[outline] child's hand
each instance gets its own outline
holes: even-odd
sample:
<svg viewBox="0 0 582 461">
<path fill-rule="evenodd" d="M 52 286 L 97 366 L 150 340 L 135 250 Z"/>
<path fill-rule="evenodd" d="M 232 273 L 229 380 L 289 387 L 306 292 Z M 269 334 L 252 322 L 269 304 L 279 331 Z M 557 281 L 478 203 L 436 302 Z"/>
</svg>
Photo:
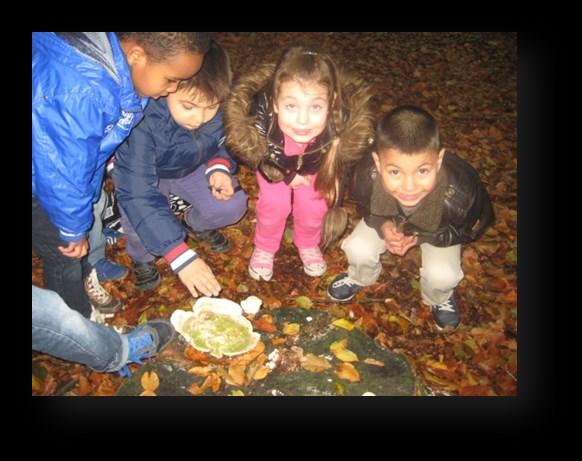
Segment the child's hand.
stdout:
<svg viewBox="0 0 582 461">
<path fill-rule="evenodd" d="M 387 250 L 391 253 L 400 256 L 404 256 L 408 250 L 417 244 L 418 240 L 418 236 L 406 236 L 398 243 L 394 243 L 390 245 L 387 244 Z"/>
<path fill-rule="evenodd" d="M 396 224 L 391 221 L 386 221 L 382 226 L 382 230 L 387 248 L 396 245 L 400 245 L 401 241 L 404 239 L 405 235 L 398 230 Z"/>
<path fill-rule="evenodd" d="M 416 245 L 418 240 L 417 236 L 407 236 L 398 230 L 396 224 L 388 220 L 382 227 L 387 250 L 391 253 L 402 257 L 410 248 Z"/>
<path fill-rule="evenodd" d="M 209 186 L 213 197 L 219 200 L 229 200 L 233 196 L 234 192 L 231 176 L 225 173 L 217 171 L 210 176 L 209 181 Z"/>
<path fill-rule="evenodd" d="M 201 258 L 198 258 L 191 263 L 179 272 L 178 275 L 182 282 L 191 293 L 193 297 L 199 297 L 198 290 L 205 296 L 216 296 L 221 292 L 221 287 L 215 277 L 211 269 Z"/>
<path fill-rule="evenodd" d="M 295 189 L 302 186 L 309 186 L 310 182 L 310 181 L 309 177 L 297 174 L 293 179 L 289 185 L 292 189 Z"/>
<path fill-rule="evenodd" d="M 89 245 L 87 240 L 88 239 L 84 238 L 77 242 L 69 242 L 66 247 L 62 246 L 58 247 L 62 254 L 68 257 L 77 259 L 81 258 L 87 254 Z"/>
</svg>

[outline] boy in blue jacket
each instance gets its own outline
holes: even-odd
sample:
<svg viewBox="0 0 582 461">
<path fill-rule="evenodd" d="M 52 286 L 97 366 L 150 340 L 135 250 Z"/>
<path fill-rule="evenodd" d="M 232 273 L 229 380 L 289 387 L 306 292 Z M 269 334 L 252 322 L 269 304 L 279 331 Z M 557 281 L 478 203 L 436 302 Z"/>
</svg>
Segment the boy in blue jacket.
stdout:
<svg viewBox="0 0 582 461">
<path fill-rule="evenodd" d="M 103 313 L 111 314 L 120 307 L 96 282 L 96 277 L 86 277 L 92 270 L 85 257 L 88 250 L 87 232 L 93 227 L 94 205 L 100 197 L 106 161 L 139 121 L 149 97 L 158 98 L 176 91 L 179 82 L 193 76 L 200 68 L 210 39 L 206 33 L 186 32 L 50 32 L 33 34 L 32 39 L 32 247 L 43 258 L 45 285 L 59 294 L 70 307 L 87 317 L 91 314 L 91 304 Z"/>
<path fill-rule="evenodd" d="M 240 188 L 233 174 L 237 166 L 224 147 L 223 113 L 220 106 L 229 94 L 231 82 L 231 71 L 227 53 L 217 44 L 212 41 L 200 72 L 191 79 L 180 84 L 176 93 L 150 103 L 144 113 L 144 119 L 116 152 L 113 176 L 122 218 L 121 222 L 127 239 L 126 250 L 133 260 L 137 290 L 156 289 L 161 280 L 154 261 L 156 256 L 163 256 L 194 297 L 201 293 L 207 296 L 217 296 L 221 288 L 211 269 L 185 242 L 187 232 L 193 238 L 207 240 L 214 251 L 226 251 L 230 247 L 225 237 L 216 230 L 239 221 L 246 211 L 247 196 Z M 168 202 L 170 192 L 192 204 L 192 208 L 184 213 L 183 225 L 178 221 Z"/>
</svg>

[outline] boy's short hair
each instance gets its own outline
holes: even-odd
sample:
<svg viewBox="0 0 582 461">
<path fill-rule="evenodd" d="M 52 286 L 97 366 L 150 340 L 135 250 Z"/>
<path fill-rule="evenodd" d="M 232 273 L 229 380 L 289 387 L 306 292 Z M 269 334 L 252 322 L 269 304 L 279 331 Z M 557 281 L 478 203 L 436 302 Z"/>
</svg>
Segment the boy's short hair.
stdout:
<svg viewBox="0 0 582 461">
<path fill-rule="evenodd" d="M 211 40 L 210 47 L 206 54 L 200 71 L 190 79 L 179 82 L 178 91 L 185 91 L 200 94 L 209 101 L 215 100 L 222 103 L 228 96 L 230 92 L 232 81 L 232 74 L 230 60 L 226 50 L 213 40 Z"/>
<path fill-rule="evenodd" d="M 211 38 L 209 32 L 115 32 L 120 41 L 133 40 L 143 47 L 151 61 L 156 62 L 161 62 L 171 57 L 184 51 L 194 53 L 205 54 L 208 50 Z"/>
<path fill-rule="evenodd" d="M 378 152 L 389 149 L 396 149 L 405 154 L 411 154 L 428 151 L 440 151 L 440 146 L 439 131 L 436 121 L 433 116 L 423 109 L 415 106 L 407 105 L 405 106 L 400 106 L 390 111 L 383 116 L 378 123 L 376 131 L 375 147 L 375 151 Z"/>
</svg>

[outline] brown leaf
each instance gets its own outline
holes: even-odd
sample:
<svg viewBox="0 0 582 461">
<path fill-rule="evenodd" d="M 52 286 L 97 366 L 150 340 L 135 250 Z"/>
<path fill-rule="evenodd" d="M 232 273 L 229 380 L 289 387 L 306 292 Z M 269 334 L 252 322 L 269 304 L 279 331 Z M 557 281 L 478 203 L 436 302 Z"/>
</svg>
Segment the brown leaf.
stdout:
<svg viewBox="0 0 582 461">
<path fill-rule="evenodd" d="M 331 365 L 326 358 L 316 356 L 311 353 L 309 353 L 302 357 L 301 366 L 309 371 L 316 372 L 320 372 L 325 370 L 331 368 Z"/>
<path fill-rule="evenodd" d="M 350 363 L 343 363 L 338 366 L 335 372 L 336 375 L 341 378 L 347 380 L 351 382 L 360 382 L 360 377 L 359 373 L 355 367 Z"/>
<path fill-rule="evenodd" d="M 79 382 L 77 388 L 77 394 L 80 396 L 85 396 L 89 395 L 92 391 L 92 387 L 89 381 L 85 376 L 81 375 L 79 377 Z"/>
<path fill-rule="evenodd" d="M 214 366 L 210 365 L 206 366 L 201 366 L 193 367 L 188 370 L 188 373 L 197 376 L 201 376 L 206 377 L 214 370 Z"/>
<path fill-rule="evenodd" d="M 140 394 L 138 395 L 141 396 L 157 396 L 157 394 L 151 390 L 146 389 Z"/>
<path fill-rule="evenodd" d="M 268 333 L 272 333 L 277 331 L 277 326 L 273 324 L 271 315 L 264 315 L 258 319 L 252 321 L 255 330 L 264 332 Z"/>
<path fill-rule="evenodd" d="M 141 379 L 141 383 L 142 387 L 146 390 L 155 391 L 159 386 L 159 378 L 156 372 L 152 371 L 147 371 L 142 374 Z"/>
<path fill-rule="evenodd" d="M 229 366 L 228 371 L 228 375 L 230 379 L 234 384 L 238 386 L 242 386 L 245 382 L 245 372 L 246 364 L 242 363 L 241 365 L 240 363 Z"/>
<path fill-rule="evenodd" d="M 383 367 L 384 365 L 384 363 L 375 359 L 370 358 L 366 358 L 363 362 L 364 363 L 376 366 Z"/>
</svg>

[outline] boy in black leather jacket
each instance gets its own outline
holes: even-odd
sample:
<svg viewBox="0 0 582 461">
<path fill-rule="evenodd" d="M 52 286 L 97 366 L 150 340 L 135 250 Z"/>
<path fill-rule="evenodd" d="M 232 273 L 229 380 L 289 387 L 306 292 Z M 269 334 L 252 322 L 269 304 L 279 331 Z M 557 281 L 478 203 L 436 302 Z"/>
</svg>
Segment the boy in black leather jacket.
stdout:
<svg viewBox="0 0 582 461">
<path fill-rule="evenodd" d="M 460 321 L 459 308 L 454 296 L 454 289 L 464 276 L 461 266 L 461 244 L 471 242 L 479 238 L 495 219 L 490 199 L 475 170 L 466 162 L 440 147 L 438 127 L 433 117 L 422 109 L 412 106 L 400 106 L 384 115 L 378 124 L 373 152 L 361 160 L 355 171 L 352 194 L 363 218 L 341 245 L 349 262 L 348 272 L 338 275 L 327 289 L 330 298 L 337 301 L 349 301 L 362 287 L 374 284 L 381 273 L 380 255 L 386 251 L 402 257 L 412 247 L 420 244 L 422 259 L 420 282 L 423 301 L 430 306 L 437 328 L 457 327 Z"/>
</svg>

